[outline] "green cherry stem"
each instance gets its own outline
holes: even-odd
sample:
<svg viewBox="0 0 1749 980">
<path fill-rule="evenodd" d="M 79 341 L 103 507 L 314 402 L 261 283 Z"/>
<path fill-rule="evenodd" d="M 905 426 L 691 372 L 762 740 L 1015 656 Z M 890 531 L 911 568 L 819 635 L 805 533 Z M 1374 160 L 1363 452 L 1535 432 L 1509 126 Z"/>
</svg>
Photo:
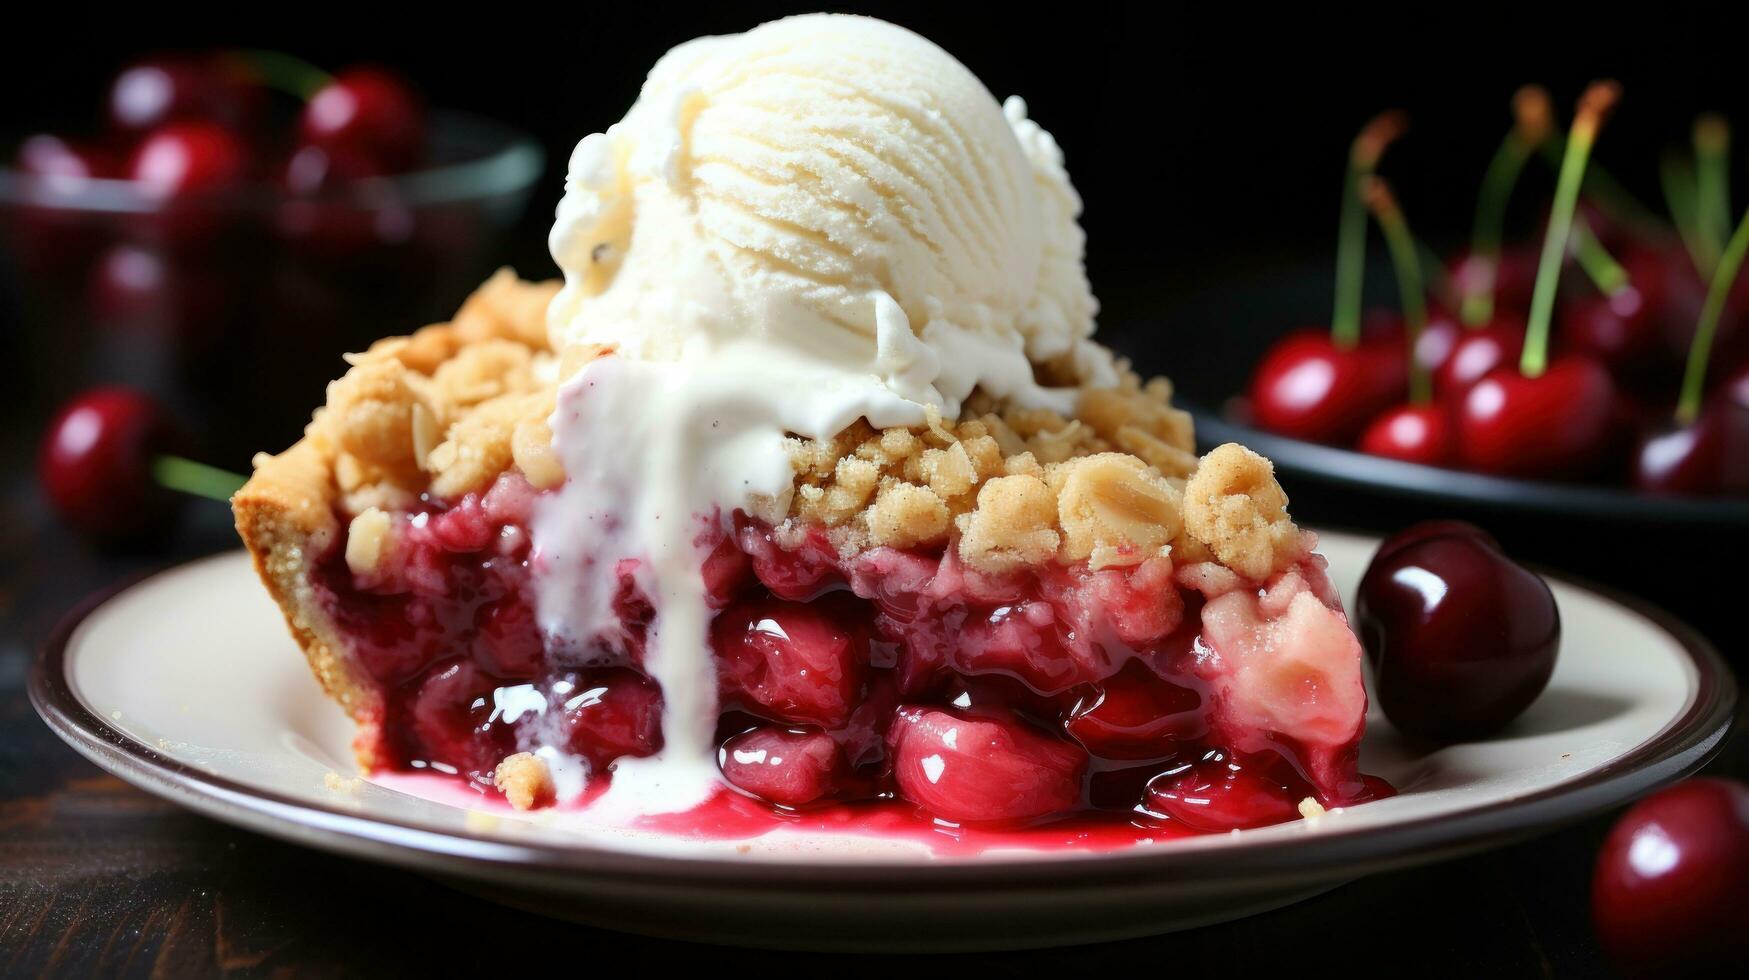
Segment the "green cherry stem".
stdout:
<svg viewBox="0 0 1749 980">
<path fill-rule="evenodd" d="M 333 76 L 319 67 L 290 55 L 275 51 L 256 49 L 243 49 L 228 54 L 264 86 L 290 95 L 307 102 L 322 88 L 333 81 Z"/>
<path fill-rule="evenodd" d="M 1478 326 L 1492 320 L 1498 266 L 1509 202 L 1526 163 L 1537 148 L 1548 139 L 1553 115 L 1547 91 L 1538 86 L 1523 86 L 1513 96 L 1514 124 L 1500 143 L 1485 172 L 1478 196 L 1471 241 L 1471 255 L 1487 264 L 1485 279 L 1459 298 L 1459 315 L 1466 326 Z"/>
<path fill-rule="evenodd" d="M 228 501 L 246 482 L 246 478 L 237 474 L 178 456 L 164 454 L 154 458 L 151 465 L 152 476 L 158 484 L 173 490 L 222 502 Z"/>
<path fill-rule="evenodd" d="M 1601 293 L 1607 296 L 1614 296 L 1629 285 L 1629 274 L 1601 243 L 1584 218 L 1576 218 L 1572 226 L 1570 250 L 1576 261 Z"/>
<path fill-rule="evenodd" d="M 1585 178 L 1583 188 L 1588 199 L 1592 201 L 1608 216 L 1636 233 L 1639 237 L 1653 240 L 1668 234 L 1668 225 L 1603 168 L 1591 167 Z M 1543 143 L 1543 157 L 1558 170 L 1566 155 L 1566 139 L 1557 133 Z"/>
<path fill-rule="evenodd" d="M 1698 418 L 1703 400 L 1708 359 L 1722 313 L 1749 250 L 1749 211 L 1746 211 L 1725 249 L 1713 276 L 1688 355 L 1676 416 L 1679 425 L 1690 425 Z"/>
<path fill-rule="evenodd" d="M 1591 150 L 1603 121 L 1620 96 L 1620 87 L 1615 82 L 1593 82 L 1581 97 L 1564 153 L 1546 235 L 1539 263 L 1520 366 L 1520 373 L 1529 379 L 1541 376 L 1547 366 L 1550 329 L 1560 270 L 1568 245 L 1578 200 Z"/>
<path fill-rule="evenodd" d="M 1731 214 L 1729 187 L 1729 156 L 1730 134 L 1728 123 L 1721 116 L 1706 114 L 1696 120 L 1693 130 L 1693 142 L 1695 158 L 1696 223 L 1698 232 L 1707 244 L 1715 263 L 1730 234 Z"/>
<path fill-rule="evenodd" d="M 1696 171 L 1691 162 L 1677 153 L 1666 153 L 1661 160 L 1659 171 L 1661 185 L 1671 217 L 1683 246 L 1696 270 L 1704 277 L 1710 277 L 1717 263 L 1718 246 L 1716 241 L 1709 241 L 1701 230 Z"/>
<path fill-rule="evenodd" d="M 1365 205 L 1378 223 L 1389 251 L 1397 281 L 1407 332 L 1406 352 L 1409 381 L 1409 399 L 1412 404 L 1423 405 L 1431 401 L 1431 383 L 1428 374 L 1416 354 L 1427 320 L 1425 293 L 1416 243 L 1402 211 L 1386 181 L 1370 175 L 1361 186 L 1361 195 Z"/>
<path fill-rule="evenodd" d="M 1344 183 L 1336 261 L 1336 284 L 1331 336 L 1337 348 L 1348 349 L 1354 347 L 1359 341 L 1366 244 L 1366 210 L 1358 195 L 1361 182 L 1375 170 L 1384 152 L 1406 129 L 1406 115 L 1393 109 L 1375 117 L 1364 127 L 1351 146 Z"/>
</svg>

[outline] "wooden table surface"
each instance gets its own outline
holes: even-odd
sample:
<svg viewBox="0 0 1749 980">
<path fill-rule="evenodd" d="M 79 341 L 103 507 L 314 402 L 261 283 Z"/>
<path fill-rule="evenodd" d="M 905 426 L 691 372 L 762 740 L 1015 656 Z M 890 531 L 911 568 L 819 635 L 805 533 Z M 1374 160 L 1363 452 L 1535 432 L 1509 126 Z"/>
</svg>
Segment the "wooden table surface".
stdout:
<svg viewBox="0 0 1749 980">
<path fill-rule="evenodd" d="M 60 616 L 83 596 L 131 574 L 234 545 L 222 507 L 203 504 L 189 514 L 173 546 L 153 555 L 98 556 L 56 527 L 32 492 L 14 480 L 0 519 L 0 976 L 386 975 L 485 972 L 512 974 L 545 965 L 586 973 L 608 962 L 638 962 L 641 968 L 755 969 L 774 975 L 909 973 L 920 967 L 1002 974 L 1031 968 L 1081 974 L 1104 968 L 1193 976 L 1380 971 L 1428 976 L 1595 976 L 1606 970 L 1590 931 L 1587 912 L 1591 860 L 1610 819 L 1597 818 L 1510 848 L 1419 869 L 1365 878 L 1286 909 L 1191 932 L 1091 947 L 942 958 L 936 963 L 720 949 L 616 934 L 531 917 L 459 893 L 418 875 L 302 849 L 187 813 L 102 773 L 61 743 L 36 717 L 23 690 L 29 658 Z M 1749 746 L 1734 734 L 1710 771 L 1749 776 Z M 1703 621 L 1685 612 L 1721 646 L 1741 645 L 1741 626 Z"/>
</svg>

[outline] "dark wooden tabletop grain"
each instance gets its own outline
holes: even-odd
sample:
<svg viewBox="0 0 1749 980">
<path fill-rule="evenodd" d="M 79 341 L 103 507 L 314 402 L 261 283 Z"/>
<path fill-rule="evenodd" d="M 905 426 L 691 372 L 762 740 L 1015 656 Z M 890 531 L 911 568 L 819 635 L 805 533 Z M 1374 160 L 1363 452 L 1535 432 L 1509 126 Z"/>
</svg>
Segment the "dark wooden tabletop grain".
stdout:
<svg viewBox="0 0 1749 980">
<path fill-rule="evenodd" d="M 1607 970 L 1590 932 L 1587 907 L 1591 861 L 1610 818 L 1600 817 L 1503 850 L 1354 882 L 1300 904 L 1244 920 L 1185 933 L 1092 947 L 908 961 L 718 949 L 596 931 L 494 906 L 418 875 L 305 850 L 184 812 L 100 772 L 57 740 L 34 714 L 23 691 L 28 660 L 62 614 L 84 596 L 125 576 L 233 545 L 222 506 L 202 505 L 188 514 L 173 543 L 152 555 L 98 556 L 56 526 L 14 467 L 0 524 L 0 976 L 451 975 L 475 972 L 510 975 L 555 968 L 586 974 L 611 963 L 638 963 L 641 970 L 751 971 L 780 976 L 958 972 L 1006 974 L 1038 969 L 1084 976 L 1107 970 L 1190 976 L 1389 973 L 1428 976 L 1596 976 Z M 1695 625 L 1740 658 L 1745 633 L 1722 614 L 1710 623 L 1685 610 Z M 1749 776 L 1749 751 L 1735 735 L 1708 771 Z"/>
</svg>

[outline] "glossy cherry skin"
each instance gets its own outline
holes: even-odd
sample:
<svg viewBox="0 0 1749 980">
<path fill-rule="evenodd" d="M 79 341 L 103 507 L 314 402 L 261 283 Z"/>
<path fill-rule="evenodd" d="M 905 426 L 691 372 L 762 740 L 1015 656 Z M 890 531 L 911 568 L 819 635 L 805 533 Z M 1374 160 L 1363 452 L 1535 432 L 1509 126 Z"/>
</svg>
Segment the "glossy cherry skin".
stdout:
<svg viewBox="0 0 1749 980">
<path fill-rule="evenodd" d="M 235 126 L 245 123 L 260 107 L 263 95 L 240 74 L 218 59 L 184 58 L 156 58 L 137 63 L 118 73 L 111 86 L 107 109 L 110 126 L 122 134 L 142 134 L 174 121 L 203 120 Z"/>
<path fill-rule="evenodd" d="M 1373 558 L 1374 563 L 1381 561 L 1403 549 L 1427 539 L 1456 536 L 1472 538 L 1492 550 L 1503 551 L 1500 544 L 1490 533 L 1471 523 L 1454 519 L 1436 519 L 1418 522 L 1397 532 L 1381 542 Z"/>
<path fill-rule="evenodd" d="M 1437 370 L 1445 361 L 1463 332 L 1463 327 L 1457 315 L 1435 304 L 1427 309 L 1427 320 L 1415 345 L 1417 364 L 1430 373 Z M 1402 315 L 1394 311 L 1369 310 L 1363 319 L 1362 330 L 1363 342 L 1394 345 L 1404 345 L 1407 331 Z"/>
<path fill-rule="evenodd" d="M 150 334 L 174 345 L 180 355 L 201 351 L 222 340 L 236 285 L 218 271 L 195 262 L 181 262 L 163 250 L 124 241 L 112 246 L 94 262 L 87 294 L 88 307 L 96 322 L 105 329 Z"/>
<path fill-rule="evenodd" d="M 1249 392 L 1253 420 L 1261 427 L 1274 433 L 1317 442 L 1349 445 L 1379 412 L 1402 399 L 1406 390 L 1406 367 L 1400 341 L 1364 341 L 1349 349 L 1339 348 L 1325 331 L 1305 330 L 1292 333 L 1271 347 L 1255 370 Z"/>
<path fill-rule="evenodd" d="M 1628 284 L 1609 296 L 1592 290 L 1564 301 L 1557 311 L 1557 338 L 1565 350 L 1590 356 L 1604 364 L 1616 377 L 1667 377 L 1674 373 L 1665 336 L 1670 315 L 1666 261 L 1662 254 L 1644 248 L 1629 251 L 1621 258 L 1628 275 Z"/>
<path fill-rule="evenodd" d="M 391 172 L 408 170 L 416 165 L 426 143 L 425 109 L 418 95 L 401 77 L 380 68 L 358 67 L 337 74 L 331 82 L 314 94 L 304 109 L 300 124 L 302 143 L 338 153 L 349 152 L 377 159 Z"/>
<path fill-rule="evenodd" d="M 1616 390 L 1609 373 L 1594 360 L 1575 356 L 1555 359 L 1539 377 L 1527 378 L 1514 367 L 1497 368 L 1464 393 L 1457 409 L 1458 454 L 1466 466 L 1485 472 L 1518 477 L 1560 477 L 1580 475 L 1592 470 L 1607 453 L 1617 429 Z"/>
<path fill-rule="evenodd" d="M 1430 374 L 1438 370 L 1449 358 L 1464 333 L 1464 328 L 1457 314 L 1435 306 L 1428 311 L 1427 321 L 1415 346 L 1415 355 L 1419 366 Z"/>
<path fill-rule="evenodd" d="M 1746 364 L 1727 377 L 1719 384 L 1716 397 L 1728 400 L 1742 407 L 1749 408 L 1749 364 Z"/>
<path fill-rule="evenodd" d="M 1449 411 L 1444 405 L 1403 405 L 1389 410 L 1375 419 L 1361 436 L 1358 447 L 1363 453 L 1433 466 L 1447 465 L 1453 458 L 1453 434 Z"/>
<path fill-rule="evenodd" d="M 173 123 L 156 130 L 143 140 L 134 153 L 128 175 L 147 195 L 165 199 L 220 190 L 242 179 L 248 169 L 248 152 L 241 139 L 227 128 L 210 122 L 192 121 Z"/>
<path fill-rule="evenodd" d="M 1518 363 L 1525 337 L 1525 326 L 1522 318 L 1512 313 L 1500 312 L 1489 323 L 1466 329 L 1455 338 L 1445 358 L 1432 372 L 1435 392 L 1442 398 L 1457 399 L 1483 377 L 1494 370 Z"/>
<path fill-rule="evenodd" d="M 176 433 L 165 413 L 145 394 L 121 386 L 90 390 L 64 406 L 49 426 L 39 454 L 38 473 L 40 484 L 51 505 L 71 526 L 101 541 L 114 542 L 137 538 L 163 527 L 182 499 L 154 483 L 151 473 L 153 458 L 176 445 Z"/>
<path fill-rule="evenodd" d="M 1592 916 L 1597 937 L 1618 967 L 1633 974 L 1726 976 L 1732 968 L 1749 970 L 1749 786 L 1731 779 L 1697 778 L 1669 787 L 1637 803 L 1616 823 L 1599 852 L 1592 881 Z"/>
<path fill-rule="evenodd" d="M 1513 562 L 1487 538 L 1457 526 L 1444 530 L 1408 529 L 1409 543 L 1386 543 L 1368 567 L 1360 587 L 1357 614 L 1360 634 L 1376 675 L 1375 694 L 1384 713 L 1398 729 L 1411 736 L 1432 741 L 1454 741 L 1481 738 L 1497 732 L 1524 711 L 1543 691 L 1553 671 L 1560 640 L 1560 618 L 1552 593 L 1542 579 Z"/>
<path fill-rule="evenodd" d="M 1654 493 L 1697 495 L 1749 495 L 1749 405 L 1728 397 L 1715 397 L 1693 425 L 1661 427 L 1643 437 L 1636 451 L 1634 481 L 1637 488 Z"/>
<path fill-rule="evenodd" d="M 275 212 L 276 231 L 308 253 L 324 256 L 346 258 L 358 255 L 361 251 L 394 240 L 398 229 L 410 229 L 414 221 L 400 202 L 392 198 L 386 188 L 374 189 L 367 202 L 344 191 L 355 181 L 388 176 L 388 167 L 373 155 L 352 145 L 341 144 L 328 147 L 301 146 L 286 160 L 282 184 L 290 192 Z"/>
</svg>

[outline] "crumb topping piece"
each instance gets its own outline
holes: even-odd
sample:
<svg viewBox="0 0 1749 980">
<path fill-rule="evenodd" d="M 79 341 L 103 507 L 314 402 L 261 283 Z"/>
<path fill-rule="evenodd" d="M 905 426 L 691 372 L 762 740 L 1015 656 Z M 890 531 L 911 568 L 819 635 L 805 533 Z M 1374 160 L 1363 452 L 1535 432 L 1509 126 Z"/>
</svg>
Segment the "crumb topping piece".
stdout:
<svg viewBox="0 0 1749 980">
<path fill-rule="evenodd" d="M 555 788 L 548 767 L 543 760 L 531 753 L 519 752 L 506 757 L 495 766 L 494 784 L 516 810 L 526 811 L 550 802 L 555 798 Z"/>
<path fill-rule="evenodd" d="M 1223 564 L 1252 579 L 1262 579 L 1297 560 L 1305 552 L 1302 537 L 1286 511 L 1288 499 L 1275 478 L 1271 461 L 1238 444 L 1228 443 L 1205 455 L 1183 491 L 1185 528 Z"/>
</svg>

